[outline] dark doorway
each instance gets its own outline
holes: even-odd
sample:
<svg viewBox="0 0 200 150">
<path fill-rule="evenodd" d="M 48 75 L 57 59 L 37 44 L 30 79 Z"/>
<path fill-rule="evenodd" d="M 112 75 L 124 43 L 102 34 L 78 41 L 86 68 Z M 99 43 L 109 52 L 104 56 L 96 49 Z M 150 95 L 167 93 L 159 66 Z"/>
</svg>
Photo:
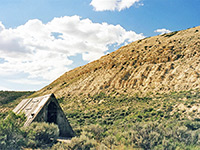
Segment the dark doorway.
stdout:
<svg viewBox="0 0 200 150">
<path fill-rule="evenodd" d="M 48 117 L 47 122 L 52 123 L 58 124 L 57 123 L 57 108 L 55 103 L 54 102 L 50 102 L 50 104 L 48 106 L 48 112 L 47 116 L 48 114 L 47 119 Z"/>
</svg>

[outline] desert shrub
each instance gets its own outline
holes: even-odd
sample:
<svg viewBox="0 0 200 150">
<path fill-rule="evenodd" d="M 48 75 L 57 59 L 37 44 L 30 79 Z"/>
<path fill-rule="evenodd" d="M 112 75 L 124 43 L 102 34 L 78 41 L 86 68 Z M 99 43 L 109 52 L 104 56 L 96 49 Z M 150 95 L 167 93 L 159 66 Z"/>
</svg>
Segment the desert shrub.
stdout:
<svg viewBox="0 0 200 150">
<path fill-rule="evenodd" d="M 133 136 L 134 132 L 133 130 L 128 130 L 130 131 L 122 132 L 118 132 L 118 134 L 116 136 L 117 141 L 118 141 L 122 144 L 126 145 L 127 146 L 133 146 L 134 144 L 134 134 Z"/>
<path fill-rule="evenodd" d="M 118 145 L 117 140 L 115 136 L 110 135 L 106 137 L 105 138 L 103 141 L 104 145 L 107 145 L 105 146 L 109 148 L 112 149 L 116 146 Z"/>
<path fill-rule="evenodd" d="M 59 142 L 55 144 L 51 147 L 51 150 L 66 150 L 68 145 L 69 144 L 67 144 L 63 142 L 61 142 L 63 143 Z"/>
<path fill-rule="evenodd" d="M 121 79 L 122 80 L 123 80 L 127 81 L 131 75 L 128 71 Z"/>
<path fill-rule="evenodd" d="M 172 150 L 177 148 L 181 149 L 185 149 L 185 147 L 198 146 L 200 143 L 200 129 L 193 131 L 195 130 L 190 130 L 185 126 L 185 122 L 176 122 L 173 121 L 169 122 L 153 122 L 155 123 L 149 122 L 144 124 L 142 123 L 135 123 L 130 131 L 127 132 L 122 134 L 121 135 L 119 139 L 123 144 L 135 146 L 146 149 L 163 149 Z"/>
<path fill-rule="evenodd" d="M 175 127 L 173 134 L 174 139 L 176 139 L 176 141 L 184 143 L 187 145 L 191 144 L 192 142 L 192 137 L 191 132 L 187 131 L 187 128 L 185 126 L 181 126 L 176 128 Z"/>
<path fill-rule="evenodd" d="M 25 116 L 23 115 L 16 115 L 12 112 L 10 112 L 6 119 L 1 119 L 0 122 L 0 149 L 5 150 L 9 149 L 13 149 L 17 150 L 22 148 L 20 147 L 23 146 L 25 141 L 22 135 L 22 130 L 21 132 L 20 128 L 23 124 L 25 119 Z"/>
<path fill-rule="evenodd" d="M 158 128 L 158 124 L 156 123 L 148 123 L 144 125 L 140 124 L 136 124 L 134 127 L 133 134 L 133 143 L 137 144 L 136 145 L 145 149 L 151 149 L 155 146 L 159 144 L 159 142 L 161 142 L 162 135 L 161 134 L 160 128 Z"/>
<path fill-rule="evenodd" d="M 110 150 L 107 146 L 102 143 L 101 143 L 98 148 L 98 150 Z"/>
<path fill-rule="evenodd" d="M 165 37 L 170 37 L 178 33 L 180 31 L 175 31 L 170 33 L 164 34 L 162 35 Z"/>
<path fill-rule="evenodd" d="M 100 141 L 103 137 L 104 130 L 100 125 L 96 125 L 92 124 L 93 125 L 85 126 L 83 130 L 84 131 L 86 132 L 83 132 L 84 134 L 91 138 L 95 138 L 93 139 Z"/>
<path fill-rule="evenodd" d="M 198 121 L 187 121 L 186 123 L 185 121 L 185 126 L 190 129 L 192 130 L 196 130 L 200 128 L 200 122 Z"/>
<path fill-rule="evenodd" d="M 23 130 L 25 133 L 25 138 L 27 139 L 26 144 L 27 147 L 31 147 L 33 148 L 43 146 L 43 145 L 53 143 L 58 136 L 59 134 L 59 129 L 57 125 L 53 124 L 49 124 L 44 122 L 42 123 L 35 122 L 30 125 L 30 126 L 23 128 Z"/>
<path fill-rule="evenodd" d="M 58 143 L 52 146 L 54 147 L 50 148 L 53 150 L 85 150 L 90 150 L 94 149 L 95 150 L 98 146 L 99 145 L 97 141 L 94 139 L 100 139 L 98 138 L 102 136 L 100 136 L 102 132 L 102 128 L 98 125 L 89 125 L 91 126 L 86 126 L 82 128 L 84 129 L 77 129 L 80 130 L 80 136 L 75 137 L 71 139 L 71 142 L 67 143 Z"/>
<path fill-rule="evenodd" d="M 157 145 L 152 149 L 157 150 L 175 150 L 177 146 L 177 143 L 172 139 L 163 139 L 162 143 L 158 145 Z"/>
<path fill-rule="evenodd" d="M 96 140 L 88 138 L 87 136 L 83 135 L 79 136 L 81 137 L 76 137 L 72 138 L 71 142 L 66 145 L 66 148 L 69 150 L 91 150 L 96 148 L 98 144 L 97 144 Z"/>
<path fill-rule="evenodd" d="M 73 128 L 74 132 L 75 132 L 76 136 L 80 136 L 83 130 L 81 127 L 76 127 L 78 128 Z"/>
<path fill-rule="evenodd" d="M 101 99 L 106 98 L 106 94 L 102 92 L 100 92 L 100 93 L 93 96 L 92 99 L 96 100 L 100 100 Z"/>
</svg>

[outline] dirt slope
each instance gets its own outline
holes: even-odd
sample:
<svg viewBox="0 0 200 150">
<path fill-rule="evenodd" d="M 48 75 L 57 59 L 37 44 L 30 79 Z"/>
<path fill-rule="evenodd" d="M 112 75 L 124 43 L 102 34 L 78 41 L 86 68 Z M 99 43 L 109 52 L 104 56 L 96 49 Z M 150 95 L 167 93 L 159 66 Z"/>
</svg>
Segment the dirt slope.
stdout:
<svg viewBox="0 0 200 150">
<path fill-rule="evenodd" d="M 136 93 L 146 94 L 151 92 L 155 93 L 159 92 L 159 93 L 175 91 L 183 91 L 193 89 L 200 88 L 200 26 L 189 29 L 148 38 L 134 42 L 126 46 L 120 48 L 120 49 L 84 66 L 76 68 L 66 73 L 56 80 L 36 93 L 36 95 L 42 95 L 54 92 L 57 97 L 69 96 L 70 95 L 74 96 L 81 95 L 93 95 L 101 91 L 108 93 L 115 92 L 133 95 Z"/>
</svg>

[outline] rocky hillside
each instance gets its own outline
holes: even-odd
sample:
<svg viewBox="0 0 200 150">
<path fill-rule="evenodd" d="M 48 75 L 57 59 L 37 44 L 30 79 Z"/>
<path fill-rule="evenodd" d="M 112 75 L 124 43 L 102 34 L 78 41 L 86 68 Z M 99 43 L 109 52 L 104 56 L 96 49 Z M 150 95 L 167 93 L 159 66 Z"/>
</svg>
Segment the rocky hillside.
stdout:
<svg viewBox="0 0 200 150">
<path fill-rule="evenodd" d="M 116 51 L 104 56 L 97 60 L 86 65 L 72 70 L 66 73 L 56 80 L 36 93 L 36 95 L 51 93 L 55 93 L 57 97 L 81 95 L 93 95 L 100 92 L 110 93 L 115 92 L 123 94 L 124 93 L 132 95 L 136 93 L 146 94 L 149 93 L 159 93 L 177 91 L 183 91 L 200 88 L 200 26 L 182 31 L 177 31 L 170 33 L 142 39 L 122 47 Z"/>
</svg>

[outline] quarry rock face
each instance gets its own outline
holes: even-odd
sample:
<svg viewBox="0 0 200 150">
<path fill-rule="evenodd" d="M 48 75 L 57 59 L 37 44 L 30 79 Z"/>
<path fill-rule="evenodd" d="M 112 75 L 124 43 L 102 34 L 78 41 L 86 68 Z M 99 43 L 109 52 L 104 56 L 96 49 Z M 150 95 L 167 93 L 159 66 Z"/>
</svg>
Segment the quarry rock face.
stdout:
<svg viewBox="0 0 200 150">
<path fill-rule="evenodd" d="M 74 96 L 83 95 L 93 95 L 100 92 L 111 93 L 117 93 L 133 95 L 137 93 L 146 94 L 150 92 L 153 93 L 159 93 L 175 91 L 181 91 L 200 88 L 200 26 L 194 28 L 151 37 L 136 41 L 132 43 L 122 47 L 116 51 L 104 56 L 99 59 L 84 66 L 79 67 L 67 72 L 49 85 L 40 90 L 36 94 L 42 94 L 54 93 L 58 97 L 68 96 L 70 95 Z"/>
</svg>

